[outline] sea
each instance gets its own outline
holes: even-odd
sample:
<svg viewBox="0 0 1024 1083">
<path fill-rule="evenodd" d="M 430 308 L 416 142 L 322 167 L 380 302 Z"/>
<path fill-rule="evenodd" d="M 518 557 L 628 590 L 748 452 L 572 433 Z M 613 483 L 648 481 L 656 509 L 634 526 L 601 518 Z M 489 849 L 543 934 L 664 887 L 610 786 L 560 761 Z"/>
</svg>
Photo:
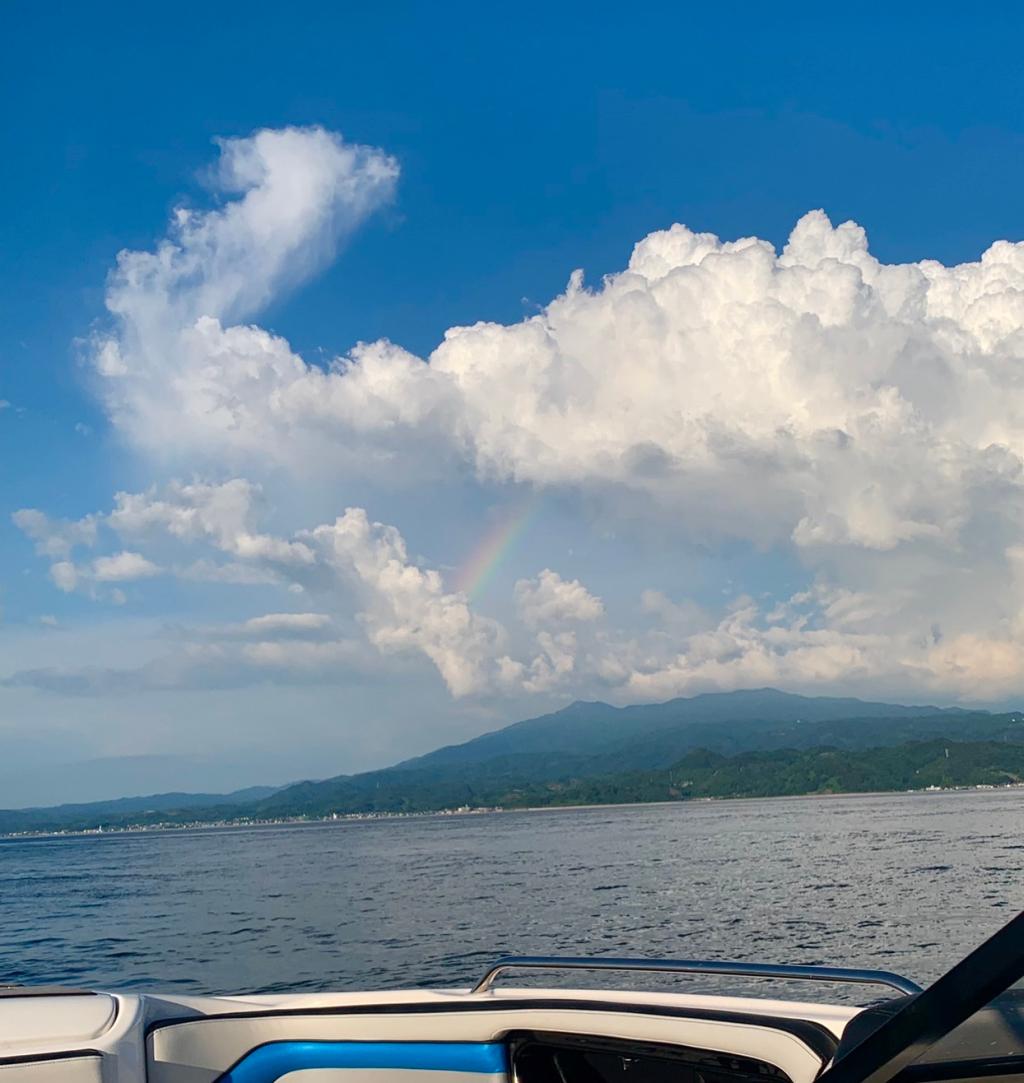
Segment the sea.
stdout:
<svg viewBox="0 0 1024 1083">
<path fill-rule="evenodd" d="M 1024 790 L 724 801 L 475 814 L 0 841 L 0 983 L 57 983 L 85 988 L 188 993 L 271 992 L 466 985 L 503 954 L 667 957 L 854 966 L 898 971 L 923 983 L 932 980 L 1024 907 Z M 769 983 L 729 979 L 626 976 L 614 980 L 628 986 L 679 981 L 689 990 L 806 996 L 809 988 L 780 991 Z M 829 1000 L 863 1000 L 885 992 L 834 988 Z M 584 980 L 594 988 L 608 981 L 599 975 Z"/>
</svg>

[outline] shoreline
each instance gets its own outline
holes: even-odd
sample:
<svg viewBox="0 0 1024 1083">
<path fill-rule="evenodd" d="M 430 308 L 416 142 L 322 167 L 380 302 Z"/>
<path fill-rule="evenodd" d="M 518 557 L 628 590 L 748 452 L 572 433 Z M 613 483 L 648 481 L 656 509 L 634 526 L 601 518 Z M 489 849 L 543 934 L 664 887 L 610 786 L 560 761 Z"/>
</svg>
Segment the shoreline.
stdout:
<svg viewBox="0 0 1024 1083">
<path fill-rule="evenodd" d="M 495 814 L 540 813 L 675 806 L 729 802 L 838 799 L 907 796 L 933 797 L 942 794 L 998 793 L 1024 789 L 1024 782 L 1001 786 L 988 785 L 902 790 L 864 791 L 715 797 L 711 796 L 674 800 L 509 807 L 467 807 L 409 812 L 336 813 L 320 817 L 295 816 L 270 819 L 203 821 L 180 823 L 129 824 L 118 826 L 57 830 L 46 830 L 0 833 L 0 842 L 134 835 L 209 830 L 226 830 L 262 827 L 340 824 L 387 820 L 464 817 Z"/>
</svg>

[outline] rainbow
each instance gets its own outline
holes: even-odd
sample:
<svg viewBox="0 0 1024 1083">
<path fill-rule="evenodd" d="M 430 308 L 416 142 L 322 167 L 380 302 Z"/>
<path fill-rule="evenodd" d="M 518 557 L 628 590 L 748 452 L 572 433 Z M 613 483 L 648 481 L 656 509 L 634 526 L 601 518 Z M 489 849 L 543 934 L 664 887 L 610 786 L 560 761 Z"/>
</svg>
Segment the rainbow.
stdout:
<svg viewBox="0 0 1024 1083">
<path fill-rule="evenodd" d="M 516 541 L 523 533 L 537 510 L 537 500 L 529 499 L 513 509 L 490 528 L 455 574 L 454 583 L 456 590 L 466 593 L 471 600 L 478 597 Z"/>
</svg>

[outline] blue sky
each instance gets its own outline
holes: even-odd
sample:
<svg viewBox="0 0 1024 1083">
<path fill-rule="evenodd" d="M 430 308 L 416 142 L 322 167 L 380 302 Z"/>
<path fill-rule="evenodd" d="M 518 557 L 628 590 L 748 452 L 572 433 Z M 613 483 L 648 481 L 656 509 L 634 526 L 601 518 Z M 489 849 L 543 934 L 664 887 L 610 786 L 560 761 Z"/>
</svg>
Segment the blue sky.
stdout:
<svg viewBox="0 0 1024 1083">
<path fill-rule="evenodd" d="M 961 702 L 1016 703 L 1024 639 L 1017 623 L 1019 469 L 1017 249 L 975 263 L 994 241 L 1021 238 L 1022 86 L 1016 54 L 1021 18 L 1011 7 L 975 13 L 914 5 L 823 13 L 818 6 L 560 6 L 390 5 L 385 13 L 323 5 L 50 6 L 9 4 L 0 67 L 4 153 L 0 278 L 0 522 L 0 773 L 7 805 L 173 787 L 211 788 L 362 769 L 582 697 L 626 701 L 755 684 Z M 171 233 L 183 262 L 158 282 L 109 279 L 119 251 L 154 252 L 178 206 L 224 224 L 215 245 Z M 622 276 L 636 244 L 676 223 L 727 241 L 755 237 L 775 248 L 722 253 L 665 233 L 634 260 L 642 289 Z M 248 484 L 245 514 L 201 528 L 195 502 L 232 481 Z M 314 379 L 360 342 L 400 346 L 401 359 L 349 361 L 357 378 Z M 454 585 L 493 533 L 501 559 L 468 599 Z M 266 357 L 256 326 L 308 368 L 255 379 Z M 228 272 L 266 281 L 260 299 L 216 307 Z M 297 220 L 293 182 L 317 172 L 349 194 L 306 192 L 308 217 Z M 244 333 L 198 347 L 190 336 L 203 316 Z M 233 153 L 263 178 L 226 186 L 216 171 Z M 432 358 L 447 330 L 484 321 L 497 329 L 459 338 Z M 216 216 L 264 190 L 242 228 Z M 352 506 L 344 544 L 321 531 Z M 241 412 L 219 429 L 207 395 Z M 124 371 L 103 370 L 102 343 L 116 344 Z M 502 547 L 502 526 L 523 513 L 527 525 Z M 168 298 L 189 317 L 149 319 Z M 819 207 L 791 251 L 782 252 L 798 221 Z M 956 270 L 895 271 L 926 259 Z M 268 228 L 296 231 L 273 252 Z M 585 272 L 581 294 L 564 293 L 577 267 Z M 114 494 L 134 494 L 133 519 Z M 260 131 L 297 137 L 255 142 Z"/>
</svg>

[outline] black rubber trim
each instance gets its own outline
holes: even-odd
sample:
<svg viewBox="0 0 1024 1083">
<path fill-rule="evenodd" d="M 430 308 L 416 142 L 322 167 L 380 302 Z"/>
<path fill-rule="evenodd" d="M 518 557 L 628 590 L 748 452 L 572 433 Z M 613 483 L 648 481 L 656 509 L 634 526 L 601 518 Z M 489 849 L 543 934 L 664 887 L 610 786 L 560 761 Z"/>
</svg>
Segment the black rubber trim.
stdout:
<svg viewBox="0 0 1024 1083">
<path fill-rule="evenodd" d="M 51 986 L 16 986 L 0 986 L 0 999 L 11 998 L 68 996 L 93 996 L 98 995 L 95 991 L 51 985 Z"/>
<path fill-rule="evenodd" d="M 567 1010 L 633 1014 L 683 1019 L 694 1019 L 759 1026 L 791 1034 L 800 1040 L 825 1063 L 831 1059 L 838 1045 L 837 1039 L 826 1027 L 811 1021 L 779 1018 L 748 1013 L 695 1008 L 687 1009 L 659 1005 L 615 1004 L 599 1001 L 552 999 L 521 1000 L 517 999 L 447 1004 L 419 1003 L 408 1004 L 358 1005 L 339 1007 L 283 1009 L 274 1011 L 244 1011 L 155 1021 L 148 1026 L 145 1033 L 146 1038 L 159 1029 L 205 1020 L 260 1018 L 266 1017 L 378 1015 L 399 1014 L 441 1014 L 488 1011 Z"/>
<path fill-rule="evenodd" d="M 26 1054 L 8 1057 L 0 1057 L 0 1067 L 11 1065 L 37 1063 L 43 1063 L 62 1060 L 85 1058 L 98 1058 L 102 1060 L 103 1053 L 94 1049 L 82 1049 L 47 1053 Z"/>
</svg>

